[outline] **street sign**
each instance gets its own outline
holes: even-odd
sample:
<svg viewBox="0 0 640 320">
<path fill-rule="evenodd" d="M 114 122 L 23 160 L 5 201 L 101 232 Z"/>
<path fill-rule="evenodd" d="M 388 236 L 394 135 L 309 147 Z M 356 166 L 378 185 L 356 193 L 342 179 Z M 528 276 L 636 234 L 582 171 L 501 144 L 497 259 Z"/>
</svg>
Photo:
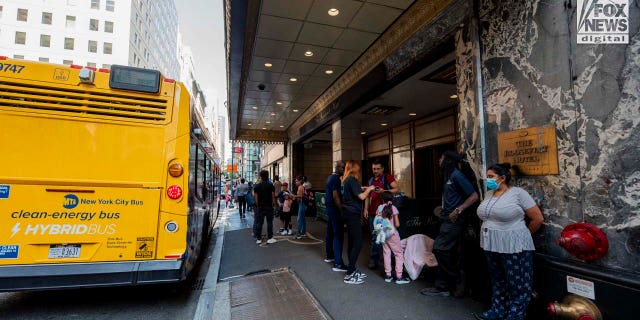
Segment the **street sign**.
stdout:
<svg viewBox="0 0 640 320">
<path fill-rule="evenodd" d="M 227 165 L 227 172 L 238 172 L 238 165 L 236 164 L 232 165 Z"/>
</svg>

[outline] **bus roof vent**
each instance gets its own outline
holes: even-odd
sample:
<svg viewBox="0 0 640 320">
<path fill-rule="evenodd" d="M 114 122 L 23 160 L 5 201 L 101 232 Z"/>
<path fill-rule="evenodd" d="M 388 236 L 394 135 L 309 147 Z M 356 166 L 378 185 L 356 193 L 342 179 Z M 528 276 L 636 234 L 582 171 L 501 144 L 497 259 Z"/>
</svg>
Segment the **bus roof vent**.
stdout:
<svg viewBox="0 0 640 320">
<path fill-rule="evenodd" d="M 160 97 L 144 97 L 111 92 L 103 92 L 84 89 L 68 88 L 60 86 L 54 89 L 50 87 L 29 84 L 0 81 L 0 108 L 62 115 L 79 116 L 91 118 L 114 119 L 139 122 L 161 124 L 167 122 L 168 112 L 168 100 Z"/>
</svg>

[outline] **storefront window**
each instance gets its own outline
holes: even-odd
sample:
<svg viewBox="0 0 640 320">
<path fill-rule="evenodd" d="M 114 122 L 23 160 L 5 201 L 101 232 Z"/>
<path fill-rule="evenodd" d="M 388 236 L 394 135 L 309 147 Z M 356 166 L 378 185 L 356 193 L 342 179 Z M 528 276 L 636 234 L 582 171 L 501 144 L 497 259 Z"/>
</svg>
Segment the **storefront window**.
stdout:
<svg viewBox="0 0 640 320">
<path fill-rule="evenodd" d="M 401 190 L 403 192 L 409 197 L 413 197 L 412 182 L 412 162 L 411 151 L 409 150 L 393 154 L 393 174 L 398 183 Z"/>
</svg>

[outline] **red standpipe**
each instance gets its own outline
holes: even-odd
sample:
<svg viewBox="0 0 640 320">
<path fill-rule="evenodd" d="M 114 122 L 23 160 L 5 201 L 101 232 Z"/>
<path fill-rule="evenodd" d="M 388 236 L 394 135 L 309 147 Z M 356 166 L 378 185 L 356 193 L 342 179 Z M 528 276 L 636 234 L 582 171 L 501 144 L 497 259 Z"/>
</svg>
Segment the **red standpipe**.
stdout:
<svg viewBox="0 0 640 320">
<path fill-rule="evenodd" d="M 602 258 L 608 252 L 608 240 L 605 233 L 595 226 L 588 223 L 574 223 L 568 225 L 564 228 L 556 242 L 559 245 L 565 249 L 572 255 L 582 260 L 591 261 Z"/>
</svg>

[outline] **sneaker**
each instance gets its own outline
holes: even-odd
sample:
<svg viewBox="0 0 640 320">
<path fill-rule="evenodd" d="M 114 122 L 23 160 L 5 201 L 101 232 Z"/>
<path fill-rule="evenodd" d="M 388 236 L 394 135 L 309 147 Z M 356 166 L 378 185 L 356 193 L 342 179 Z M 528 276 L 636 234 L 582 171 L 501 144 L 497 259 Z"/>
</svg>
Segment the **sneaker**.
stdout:
<svg viewBox="0 0 640 320">
<path fill-rule="evenodd" d="M 356 274 L 359 278 L 363 279 L 367 277 L 367 275 L 363 273 L 356 269 L 355 274 L 356 272 Z"/>
<path fill-rule="evenodd" d="M 261 244 L 262 242 L 262 240 L 261 239 L 257 239 L 256 242 L 256 244 Z"/>
<path fill-rule="evenodd" d="M 283 236 L 286 236 L 288 233 L 285 229 L 283 232 L 282 230 L 280 234 Z"/>
<path fill-rule="evenodd" d="M 384 280 L 385 280 L 385 282 L 389 283 L 393 281 L 393 277 L 391 275 L 387 275 L 389 276 L 386 276 Z"/>
<path fill-rule="evenodd" d="M 291 235 L 292 233 L 293 232 L 289 229 L 288 231 L 287 229 L 287 235 Z"/>
<path fill-rule="evenodd" d="M 338 272 L 346 272 L 347 270 L 347 266 L 343 265 L 345 264 L 340 265 L 338 264 L 334 264 L 332 270 Z"/>
<path fill-rule="evenodd" d="M 333 262 L 335 260 L 331 258 L 326 258 L 325 257 L 324 262 L 329 263 Z"/>
<path fill-rule="evenodd" d="M 397 279 L 396 279 L 395 283 L 398 284 L 406 284 L 410 283 L 410 279 L 406 277 L 401 277 Z"/>
<path fill-rule="evenodd" d="M 277 242 L 277 240 L 273 238 L 271 238 L 267 240 L 268 245 L 269 244 L 272 244 Z"/>
<path fill-rule="evenodd" d="M 284 228 L 280 228 L 278 232 L 281 233 L 283 233 L 285 229 Z"/>
<path fill-rule="evenodd" d="M 421 290 L 420 293 L 423 295 L 429 296 L 448 297 L 450 296 L 450 292 L 447 290 L 442 290 L 435 287 L 429 287 Z"/>
<path fill-rule="evenodd" d="M 365 281 L 363 279 L 358 277 L 355 271 L 351 275 L 342 281 L 347 284 L 361 284 Z"/>
</svg>

